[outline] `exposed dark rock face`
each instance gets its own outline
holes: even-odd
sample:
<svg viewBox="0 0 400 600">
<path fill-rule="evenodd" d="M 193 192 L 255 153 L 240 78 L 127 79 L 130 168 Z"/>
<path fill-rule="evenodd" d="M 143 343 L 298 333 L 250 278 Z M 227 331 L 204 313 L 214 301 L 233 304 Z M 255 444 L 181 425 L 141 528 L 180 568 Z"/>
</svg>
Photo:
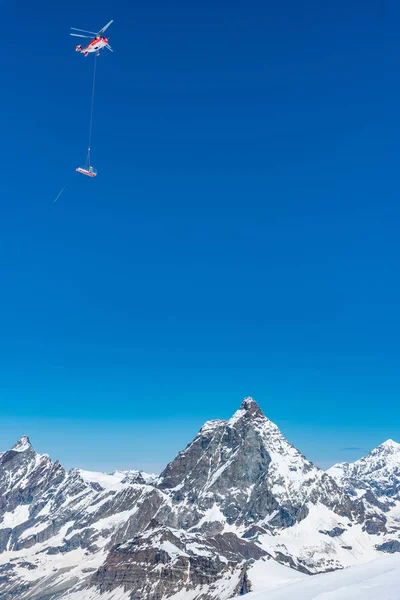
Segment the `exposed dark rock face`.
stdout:
<svg viewBox="0 0 400 600">
<path fill-rule="evenodd" d="M 156 514 L 161 522 L 165 513 L 168 513 L 167 499 L 159 490 L 147 487 L 143 490 L 139 490 L 135 489 L 133 493 L 129 491 L 130 500 L 126 507 L 136 506 L 134 514 L 128 518 L 124 524 L 114 533 L 110 541 L 109 548 L 132 538 L 136 536 L 147 529 L 151 523 Z"/>
<path fill-rule="evenodd" d="M 245 539 L 252 539 L 256 538 L 260 535 L 266 534 L 268 530 L 264 528 L 256 525 L 255 525 L 253 526 L 252 526 L 244 533 L 242 537 Z"/>
<path fill-rule="evenodd" d="M 362 530 L 366 531 L 369 535 L 377 535 L 381 533 L 386 533 L 386 525 L 387 519 L 382 516 L 375 516 L 366 520 Z"/>
<path fill-rule="evenodd" d="M 377 550 L 387 553 L 395 553 L 400 552 L 400 541 L 396 540 L 391 540 L 393 541 L 389 541 L 377 546 Z"/>
<path fill-rule="evenodd" d="M 243 569 L 239 579 L 239 582 L 234 591 L 235 596 L 243 596 L 251 592 L 252 590 L 252 586 L 251 581 L 248 574 L 248 566 L 246 565 Z"/>
<path fill-rule="evenodd" d="M 205 540 L 201 535 L 193 535 L 163 527 L 149 530 L 144 534 L 127 543 L 115 546 L 111 551 L 106 561 L 93 577 L 92 581 L 102 593 L 121 586 L 126 591 L 132 591 L 132 597 L 145 600 L 158 600 L 178 592 L 183 588 L 188 591 L 197 587 L 211 589 L 225 573 L 232 575 L 236 572 L 242 590 L 249 588 L 250 584 L 242 566 L 243 560 L 263 557 L 266 553 L 253 544 L 239 539 L 233 534 L 227 534 Z"/>
<path fill-rule="evenodd" d="M 254 543 L 242 539 L 233 533 L 226 533 L 222 534 L 219 534 L 212 538 L 207 538 L 207 542 L 219 552 L 219 554 L 225 557 L 232 562 L 236 562 L 242 559 L 247 560 L 260 558 L 267 555 L 267 553 Z"/>
<path fill-rule="evenodd" d="M 320 530 L 320 533 L 322 533 L 331 537 L 337 537 L 342 535 L 345 531 L 345 529 L 340 527 L 334 527 L 333 529 L 329 531 L 327 530 Z"/>
<path fill-rule="evenodd" d="M 279 551 L 275 553 L 275 558 L 278 562 L 295 570 L 297 570 L 306 574 L 311 575 L 312 571 L 308 570 L 305 566 L 295 560 L 290 556 L 285 554 Z"/>
</svg>

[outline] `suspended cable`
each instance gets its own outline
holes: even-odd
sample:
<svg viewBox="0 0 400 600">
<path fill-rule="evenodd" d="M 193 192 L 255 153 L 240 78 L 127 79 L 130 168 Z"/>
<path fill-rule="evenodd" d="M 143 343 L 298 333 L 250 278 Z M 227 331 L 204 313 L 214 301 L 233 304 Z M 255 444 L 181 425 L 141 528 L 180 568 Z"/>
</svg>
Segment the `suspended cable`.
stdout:
<svg viewBox="0 0 400 600">
<path fill-rule="evenodd" d="M 94 104 L 95 88 L 96 76 L 97 54 L 96 54 L 94 58 L 93 82 L 92 90 L 91 109 L 90 115 L 89 138 L 88 150 L 87 163 L 87 167 L 91 166 L 90 165 L 90 156 L 91 148 L 92 130 L 93 120 Z"/>
</svg>

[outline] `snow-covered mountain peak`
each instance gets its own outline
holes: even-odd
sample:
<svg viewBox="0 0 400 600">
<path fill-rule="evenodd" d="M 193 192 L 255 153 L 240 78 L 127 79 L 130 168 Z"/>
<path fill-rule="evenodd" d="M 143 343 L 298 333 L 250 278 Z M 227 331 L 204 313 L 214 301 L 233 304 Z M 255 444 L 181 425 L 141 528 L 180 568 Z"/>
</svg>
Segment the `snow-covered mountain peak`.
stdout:
<svg viewBox="0 0 400 600">
<path fill-rule="evenodd" d="M 25 435 L 20 438 L 12 448 L 13 451 L 20 452 L 25 452 L 28 450 L 33 450 L 33 448 L 30 442 L 30 440 L 28 436 Z"/>
<path fill-rule="evenodd" d="M 400 456 L 400 444 L 395 441 L 391 439 L 388 439 L 388 440 L 384 442 L 372 451 L 371 454 L 376 454 L 380 452 L 384 452 L 386 454 L 397 454 L 397 452 Z"/>
<path fill-rule="evenodd" d="M 391 465 L 400 468 L 400 444 L 399 444 L 391 439 L 389 439 L 374 449 L 366 456 L 350 464 L 349 466 L 351 470 L 355 470 L 358 474 L 363 473 L 370 473 L 382 469 L 388 469 Z"/>
<path fill-rule="evenodd" d="M 194 439 L 165 469 L 158 480 L 158 487 L 169 495 L 174 505 L 180 505 L 178 524 L 213 532 L 222 531 L 232 526 L 245 527 L 260 524 L 279 529 L 291 526 L 308 515 L 308 505 L 318 502 L 335 510 L 339 514 L 358 518 L 358 508 L 345 498 L 336 483 L 310 462 L 293 446 L 287 441 L 277 426 L 264 415 L 256 402 L 251 398 L 245 398 L 240 407 L 228 421 L 213 421 L 205 424 Z M 171 523 L 176 527 L 176 522 L 171 518 Z"/>
<path fill-rule="evenodd" d="M 348 492 L 358 496 L 363 496 L 369 491 L 369 501 L 374 504 L 378 498 L 381 507 L 385 505 L 388 510 L 393 504 L 393 503 L 400 500 L 400 444 L 390 439 L 374 449 L 367 455 L 352 463 L 340 463 L 335 465 L 328 470 L 328 474 L 336 479 Z"/>
</svg>

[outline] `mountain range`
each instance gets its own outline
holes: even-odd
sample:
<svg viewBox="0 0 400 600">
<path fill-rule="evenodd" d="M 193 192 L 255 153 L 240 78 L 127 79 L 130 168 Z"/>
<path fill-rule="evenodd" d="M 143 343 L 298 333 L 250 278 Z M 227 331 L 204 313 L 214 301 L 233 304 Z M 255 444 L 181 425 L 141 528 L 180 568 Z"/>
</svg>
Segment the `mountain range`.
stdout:
<svg viewBox="0 0 400 600">
<path fill-rule="evenodd" d="M 222 600 L 307 579 L 312 575 L 338 570 L 400 552 L 400 445 L 390 439 L 355 463 L 337 464 L 325 472 L 313 464 L 285 439 L 278 427 L 267 418 L 252 398 L 246 398 L 230 420 L 207 421 L 196 436 L 158 476 L 134 470 L 106 474 L 73 469 L 67 472 L 59 462 L 36 452 L 25 435 L 9 450 L 0 454 L 0 599 L 7 600 Z"/>
</svg>

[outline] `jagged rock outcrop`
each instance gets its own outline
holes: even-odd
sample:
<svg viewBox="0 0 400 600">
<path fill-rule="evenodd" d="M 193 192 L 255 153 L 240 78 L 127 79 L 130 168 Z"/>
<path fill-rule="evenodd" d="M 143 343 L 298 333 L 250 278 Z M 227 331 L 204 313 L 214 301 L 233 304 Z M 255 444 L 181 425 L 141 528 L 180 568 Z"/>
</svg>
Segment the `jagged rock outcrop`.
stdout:
<svg viewBox="0 0 400 600">
<path fill-rule="evenodd" d="M 246 561 L 260 558 L 268 554 L 253 543 L 241 540 L 234 533 L 227 533 L 211 538 L 205 538 L 199 534 L 192 534 L 159 526 L 153 522 L 148 530 L 127 543 L 115 546 L 110 552 L 104 565 L 97 571 L 92 580 L 101 593 L 113 590 L 119 587 L 132 592 L 132 598 L 142 598 L 148 600 L 156 600 L 173 595 L 184 589 L 188 592 L 197 588 L 210 592 L 224 576 L 237 577 L 243 588 L 251 586 L 244 573 Z"/>
</svg>

